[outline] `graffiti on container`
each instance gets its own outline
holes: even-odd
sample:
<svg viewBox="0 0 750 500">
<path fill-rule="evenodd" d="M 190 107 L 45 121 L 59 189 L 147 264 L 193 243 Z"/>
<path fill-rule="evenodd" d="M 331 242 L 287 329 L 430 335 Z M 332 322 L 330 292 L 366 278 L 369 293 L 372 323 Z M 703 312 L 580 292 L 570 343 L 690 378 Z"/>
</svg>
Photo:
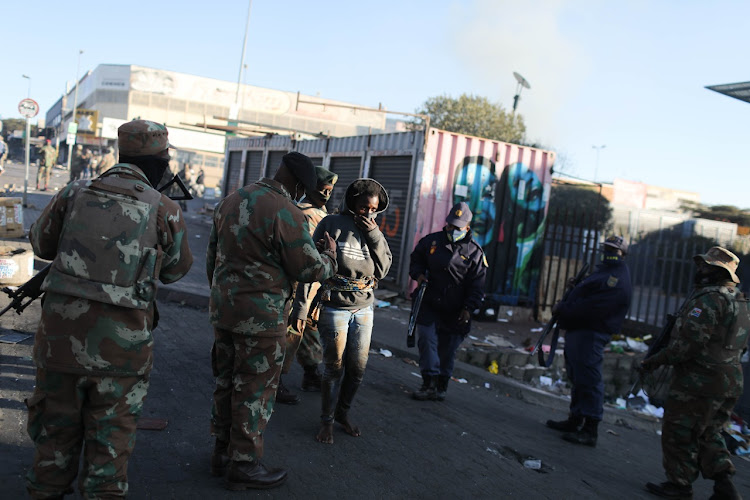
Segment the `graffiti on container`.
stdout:
<svg viewBox="0 0 750 500">
<path fill-rule="evenodd" d="M 521 300 L 533 301 L 538 281 L 541 261 L 541 246 L 544 229 L 546 206 L 543 183 L 535 172 L 526 164 L 519 162 L 507 164 L 500 172 L 492 160 L 483 156 L 468 156 L 457 167 L 453 185 L 453 203 L 466 202 L 472 211 L 472 236 L 483 247 L 490 263 L 488 278 L 489 292 L 502 303 L 516 304 Z"/>
<path fill-rule="evenodd" d="M 379 229 L 388 237 L 395 237 L 398 233 L 401 220 L 401 216 L 399 207 L 391 207 L 380 217 Z M 391 222 L 388 212 L 392 212 L 393 217 Z"/>
</svg>

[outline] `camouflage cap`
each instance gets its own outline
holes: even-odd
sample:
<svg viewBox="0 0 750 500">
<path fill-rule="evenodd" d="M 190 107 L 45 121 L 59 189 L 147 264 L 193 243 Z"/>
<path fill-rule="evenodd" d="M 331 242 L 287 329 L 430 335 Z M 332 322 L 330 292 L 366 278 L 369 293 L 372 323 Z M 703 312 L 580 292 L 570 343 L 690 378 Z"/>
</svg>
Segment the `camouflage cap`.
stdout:
<svg viewBox="0 0 750 500">
<path fill-rule="evenodd" d="M 445 220 L 446 223 L 461 228 L 470 224 L 472 220 L 473 216 L 468 204 L 465 202 L 459 202 L 453 206 Z"/>
<path fill-rule="evenodd" d="M 139 157 L 140 156 L 160 156 L 165 158 L 169 158 L 168 148 L 172 147 L 168 141 L 168 130 L 164 125 L 145 120 L 134 120 L 121 125 L 118 129 L 118 146 L 120 155 Z"/>
<path fill-rule="evenodd" d="M 693 258 L 696 263 L 702 261 L 709 265 L 720 267 L 726 269 L 735 283 L 739 283 L 740 281 L 736 273 L 738 267 L 740 262 L 739 258 L 734 254 L 723 247 L 715 246 L 709 249 L 705 254 L 699 254 L 694 256 Z"/>
<path fill-rule="evenodd" d="M 338 179 L 338 175 L 327 169 L 321 166 L 316 166 L 315 169 L 317 178 L 318 186 L 335 185 Z"/>
<path fill-rule="evenodd" d="M 623 255 L 627 254 L 628 250 L 628 244 L 622 236 L 611 235 L 604 241 L 603 246 L 608 246 L 617 249 L 621 251 Z"/>
</svg>

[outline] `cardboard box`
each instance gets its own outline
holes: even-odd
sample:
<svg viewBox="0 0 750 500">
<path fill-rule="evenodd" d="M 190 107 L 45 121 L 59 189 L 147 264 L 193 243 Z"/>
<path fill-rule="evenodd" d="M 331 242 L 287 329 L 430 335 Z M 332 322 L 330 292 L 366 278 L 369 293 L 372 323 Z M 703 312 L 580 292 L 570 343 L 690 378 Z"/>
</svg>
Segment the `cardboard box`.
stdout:
<svg viewBox="0 0 750 500">
<path fill-rule="evenodd" d="M 34 256 L 32 251 L 26 248 L 7 246 L 0 246 L 0 285 L 7 285 L 14 286 L 21 285 L 29 280 L 34 274 Z"/>
<path fill-rule="evenodd" d="M 11 238 L 24 237 L 22 198 L 8 197 L 4 197 L 0 199 L 0 237 Z"/>
</svg>

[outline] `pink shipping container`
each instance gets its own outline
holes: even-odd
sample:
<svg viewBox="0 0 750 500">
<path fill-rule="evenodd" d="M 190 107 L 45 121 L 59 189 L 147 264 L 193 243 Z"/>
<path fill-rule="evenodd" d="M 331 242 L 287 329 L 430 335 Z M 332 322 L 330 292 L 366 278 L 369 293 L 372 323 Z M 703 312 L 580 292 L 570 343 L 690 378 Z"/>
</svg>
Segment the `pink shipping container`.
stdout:
<svg viewBox="0 0 750 500">
<path fill-rule="evenodd" d="M 488 300 L 493 304 L 528 305 L 534 304 L 542 260 L 542 246 L 554 159 L 554 152 L 452 133 L 430 127 L 426 132 L 418 131 L 300 141 L 283 136 L 229 140 L 225 165 L 223 192 L 228 193 L 241 186 L 274 174 L 284 153 L 294 149 L 311 157 L 316 165 L 322 165 L 340 175 L 328 208 L 338 207 L 348 184 L 359 177 L 371 177 L 382 183 L 389 193 L 392 205 L 377 221 L 389 242 L 394 258 L 392 269 L 384 284 L 406 294 L 412 285 L 408 275 L 409 255 L 420 238 L 443 227 L 446 215 L 454 202 L 467 201 L 474 215 L 472 223 L 473 237 L 483 246 L 490 265 L 487 283 Z"/>
</svg>

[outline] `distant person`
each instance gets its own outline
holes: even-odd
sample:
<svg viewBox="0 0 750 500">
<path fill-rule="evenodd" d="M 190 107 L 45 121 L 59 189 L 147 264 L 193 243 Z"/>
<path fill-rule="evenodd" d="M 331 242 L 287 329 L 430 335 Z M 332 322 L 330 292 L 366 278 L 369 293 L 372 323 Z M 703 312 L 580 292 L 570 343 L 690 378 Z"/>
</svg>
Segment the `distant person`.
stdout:
<svg viewBox="0 0 750 500">
<path fill-rule="evenodd" d="M 71 164 L 70 178 L 70 182 L 80 179 L 84 179 L 84 174 L 88 161 L 87 157 L 85 156 L 83 146 L 79 144 L 77 144 L 74 149 Z"/>
<path fill-rule="evenodd" d="M 338 273 L 323 283 L 320 290 L 318 327 L 323 347 L 324 372 L 321 384 L 321 426 L 316 438 L 321 443 L 333 443 L 333 422 L 338 422 L 348 434 L 355 437 L 360 436 L 360 430 L 349 418 L 349 412 L 355 395 L 363 379 L 367 363 L 373 325 L 373 313 L 374 291 L 379 281 L 386 277 L 392 264 L 392 255 L 387 241 L 375 221 L 376 216 L 387 209 L 389 202 L 388 194 L 381 184 L 372 179 L 358 179 L 348 186 L 344 196 L 344 211 L 338 215 L 329 215 L 318 224 L 313 237 L 317 239 L 329 233 L 337 242 Z M 298 325 L 307 319 L 309 310 L 296 304 L 293 315 L 294 323 Z M 307 291 L 302 291 L 301 297 L 307 296 Z"/>
<path fill-rule="evenodd" d="M 263 178 L 228 195 L 215 208 L 206 259 L 206 269 L 210 288 L 209 316 L 214 329 L 214 343 L 211 355 L 213 373 L 216 383 L 213 398 L 211 433 L 216 439 L 210 463 L 211 474 L 219 476 L 227 474 L 227 489 L 234 490 L 274 488 L 287 479 L 287 470 L 266 468 L 260 461 L 264 454 L 263 434 L 272 414 L 284 358 L 287 329 L 289 299 L 293 282 L 313 282 L 329 278 L 337 271 L 335 243 L 326 233 L 315 244 L 308 231 L 304 216 L 295 204 L 307 191 L 316 189 L 317 180 L 312 162 L 307 156 L 294 152 L 285 154 L 274 178 Z"/>
<path fill-rule="evenodd" d="M 632 298 L 632 289 L 629 269 L 624 260 L 628 247 L 622 236 L 609 236 L 602 245 L 601 262 L 592 273 L 571 290 L 565 301 L 557 303 L 553 308 L 561 327 L 565 329 L 565 355 L 566 373 L 572 385 L 569 418 L 563 421 L 548 420 L 546 426 L 565 433 L 562 439 L 577 444 L 596 447 L 598 435 L 598 426 L 603 416 L 604 390 L 602 370 L 604 348 L 609 342 L 612 334 L 620 332 Z"/>
<path fill-rule="evenodd" d="M 57 159 L 57 153 L 56 148 L 52 147 L 50 139 L 46 139 L 45 144 L 41 149 L 40 154 L 40 164 L 37 172 L 36 183 L 36 189 L 40 191 L 40 183 L 42 186 L 41 191 L 45 191 L 47 190 L 52 169 Z"/>
<path fill-rule="evenodd" d="M 647 483 L 647 489 L 656 495 L 667 498 L 692 498 L 692 484 L 700 474 L 706 479 L 714 481 L 714 499 L 741 499 L 740 494 L 732 480 L 737 470 L 730 458 L 722 431 L 729 422 L 733 409 L 743 392 L 743 375 L 740 360 L 746 347 L 750 330 L 750 315 L 747 298 L 738 287 L 740 281 L 736 273 L 740 260 L 736 255 L 722 247 L 712 247 L 704 254 L 694 256 L 696 271 L 694 278 L 696 289 L 677 320 L 668 346 L 644 360 L 642 366 L 645 371 L 651 371 L 663 365 L 670 365 L 674 367 L 662 423 L 662 443 L 663 465 L 668 481 L 660 483 Z"/>
<path fill-rule="evenodd" d="M 115 165 L 116 161 L 114 155 L 114 150 L 112 147 L 108 147 L 105 152 L 99 164 L 99 174 L 104 173 Z"/>
<path fill-rule="evenodd" d="M 419 284 L 428 281 L 417 319 L 419 358 L 419 365 L 423 380 L 422 387 L 412 395 L 416 400 L 444 400 L 455 362 L 456 351 L 471 328 L 471 312 L 480 306 L 483 298 L 487 263 L 482 247 L 472 238 L 470 226 L 473 215 L 467 203 L 461 202 L 453 206 L 445 220 L 446 224 L 442 231 L 426 235 L 419 241 L 411 255 L 409 274 Z"/>
<path fill-rule="evenodd" d="M 8 156 L 8 146 L 2 136 L 0 136 L 0 174 L 4 173 L 5 166 L 5 162 Z"/>
<path fill-rule="evenodd" d="M 296 320 L 291 314 L 287 336 L 286 351 L 282 372 L 282 376 L 288 374 L 295 357 L 303 368 L 304 372 L 301 386 L 303 391 L 320 391 L 321 379 L 318 367 L 322 360 L 322 348 L 317 325 L 318 315 L 309 315 L 304 321 Z M 330 197 L 338 176 L 334 173 L 320 166 L 315 167 L 317 178 L 317 190 L 306 190 L 305 200 L 297 205 L 306 219 L 311 237 L 319 222 L 328 215 L 325 206 Z M 303 304 L 307 308 L 316 295 L 320 285 L 319 283 L 297 285 L 294 297 L 295 308 L 300 307 L 295 304 Z M 277 401 L 283 404 L 297 404 L 300 400 L 299 396 L 288 389 L 280 378 Z"/>
<path fill-rule="evenodd" d="M 128 493 L 128 461 L 135 447 L 137 425 L 148 393 L 153 359 L 154 330 L 157 325 L 157 280 L 171 284 L 186 275 L 192 263 L 185 223 L 177 205 L 155 189 L 167 164 L 168 130 L 162 125 L 141 119 L 125 123 L 118 130 L 121 162 L 97 180 L 71 182 L 55 195 L 31 227 L 29 237 L 36 256 L 53 261 L 41 288 L 45 292 L 33 353 L 36 375 L 34 393 L 26 402 L 28 409 L 27 430 L 35 448 L 33 464 L 25 479 L 31 498 L 60 498 L 69 493 L 83 463 L 78 484 L 82 498 L 122 498 Z"/>
</svg>

